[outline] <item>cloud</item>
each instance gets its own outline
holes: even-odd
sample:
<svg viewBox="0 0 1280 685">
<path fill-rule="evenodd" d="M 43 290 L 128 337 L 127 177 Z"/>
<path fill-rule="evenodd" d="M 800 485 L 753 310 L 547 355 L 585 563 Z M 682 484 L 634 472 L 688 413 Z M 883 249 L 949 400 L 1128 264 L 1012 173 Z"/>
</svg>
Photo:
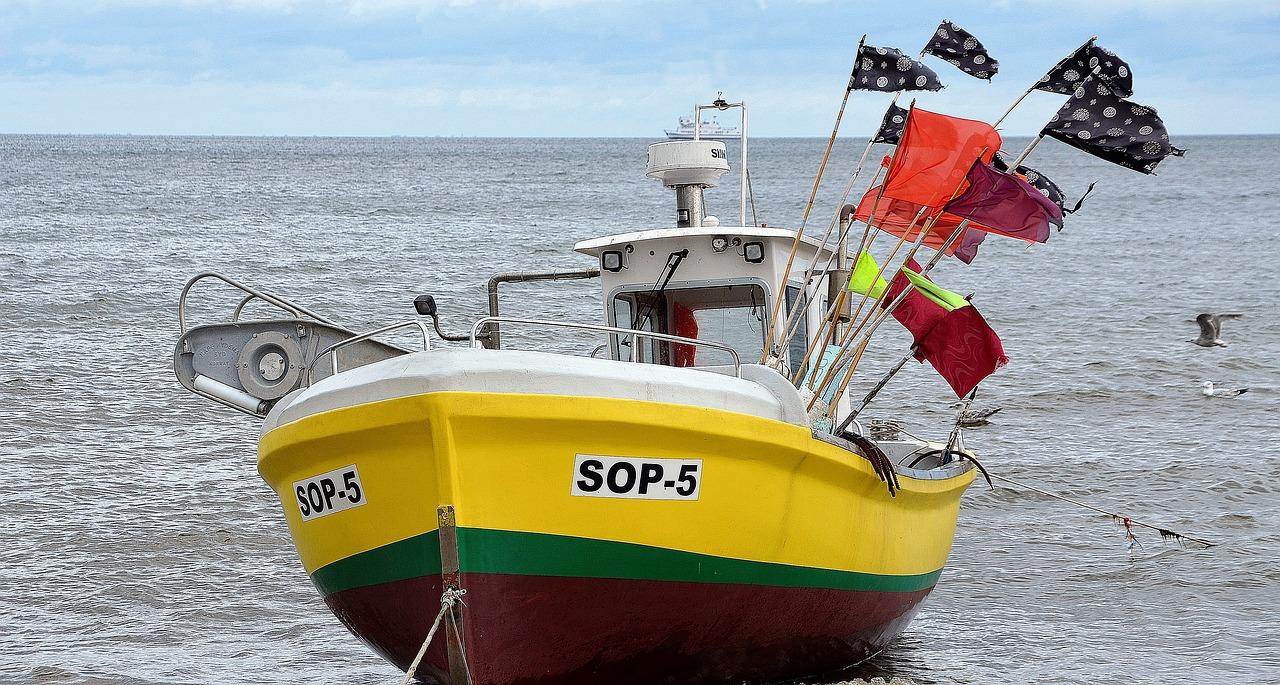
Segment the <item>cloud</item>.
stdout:
<svg viewBox="0 0 1280 685">
<path fill-rule="evenodd" d="M 751 104 L 754 132 L 771 135 L 826 135 L 846 81 L 853 47 L 864 30 L 873 42 L 914 51 L 944 14 L 981 37 L 1003 66 L 993 85 L 979 82 L 936 62 L 948 88 L 940 93 L 919 95 L 922 106 L 965 116 L 992 119 L 1024 88 L 1092 32 L 1133 65 L 1139 101 L 1159 108 L 1174 131 L 1272 131 L 1280 129 L 1279 78 L 1270 66 L 1280 62 L 1274 7 L 1223 3 L 1082 0 L 1087 11 L 1061 12 L 1046 0 L 1010 4 L 1007 9 L 958 11 L 949 3 L 924 1 L 906 10 L 891 3 L 772 2 L 713 5 L 666 2 L 644 4 L 590 0 L 118 0 L 0 3 L 0 81 L 5 82 L 4 126 L 10 130 L 340 134 L 650 135 L 720 89 Z M 1059 104 L 1053 96 L 1035 94 L 1008 122 L 1012 133 L 1035 131 Z M 885 99 L 857 93 L 846 115 L 846 131 L 870 131 L 882 113 Z M 1228 105 L 1254 115 L 1226 118 L 1220 112 Z"/>
</svg>

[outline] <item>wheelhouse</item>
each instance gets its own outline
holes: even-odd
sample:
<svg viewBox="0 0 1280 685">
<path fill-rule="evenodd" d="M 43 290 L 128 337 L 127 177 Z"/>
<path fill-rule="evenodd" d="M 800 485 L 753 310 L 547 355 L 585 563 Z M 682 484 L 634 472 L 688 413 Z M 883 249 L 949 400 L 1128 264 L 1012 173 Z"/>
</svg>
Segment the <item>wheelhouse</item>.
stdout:
<svg viewBox="0 0 1280 685">
<path fill-rule="evenodd" d="M 599 259 L 605 323 L 614 327 L 657 332 L 730 344 L 744 361 L 759 361 L 767 348 L 768 322 L 780 292 L 786 292 L 784 315 L 804 304 L 804 298 L 818 298 L 820 306 L 808 308 L 783 356 L 784 366 L 795 370 L 827 301 L 827 270 L 815 273 L 808 284 L 802 283 L 803 270 L 794 268 L 785 288 L 780 287 L 794 236 L 789 230 L 762 227 L 696 226 L 627 233 L 579 242 L 574 250 Z M 609 350 L 612 359 L 688 367 L 724 365 L 728 360 L 716 350 L 656 339 L 635 341 L 629 335 L 610 335 Z M 819 248 L 816 241 L 804 240 L 795 256 L 795 264 L 808 264 Z M 834 261 L 825 250 L 818 262 Z M 774 331 L 774 340 L 782 338 L 782 332 Z"/>
</svg>

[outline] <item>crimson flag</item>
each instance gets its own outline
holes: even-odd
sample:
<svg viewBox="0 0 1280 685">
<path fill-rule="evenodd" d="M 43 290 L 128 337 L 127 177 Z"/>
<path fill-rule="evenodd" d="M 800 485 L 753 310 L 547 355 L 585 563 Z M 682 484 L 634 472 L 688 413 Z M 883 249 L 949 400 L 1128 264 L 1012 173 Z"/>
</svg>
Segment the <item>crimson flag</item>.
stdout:
<svg viewBox="0 0 1280 685">
<path fill-rule="evenodd" d="M 883 192 L 886 197 L 932 208 L 940 208 L 960 190 L 966 175 L 976 159 L 989 163 L 1001 147 L 1001 138 L 994 128 L 983 122 L 944 115 L 913 108 L 910 112 L 896 155 L 886 175 Z"/>
<path fill-rule="evenodd" d="M 875 213 L 874 227 L 907 240 L 915 240 L 923 226 L 928 223 L 930 214 L 926 212 L 917 222 L 916 217 L 921 207 L 912 203 L 882 197 Z M 978 247 L 986 237 L 985 227 L 971 223 L 962 236 L 952 243 L 945 253 L 949 256 L 953 256 L 967 264 L 971 263 L 976 256 Z M 922 244 L 935 250 L 939 249 L 957 228 L 962 219 L 952 214 L 943 212 Z M 854 217 L 865 224 L 868 220 L 880 186 L 874 186 L 866 192 L 856 208 Z"/>
<path fill-rule="evenodd" d="M 981 223 L 984 230 L 1033 242 L 1045 242 L 1051 234 L 1049 224 L 1062 228 L 1062 209 L 1025 180 L 1013 174 L 1002 172 L 980 162 L 974 162 L 967 175 L 968 187 L 962 194 L 945 205 L 946 212 Z"/>
<path fill-rule="evenodd" d="M 1008 362 L 1000 340 L 974 306 L 968 305 L 946 312 L 928 331 L 922 339 L 917 339 L 916 359 L 923 361 L 927 360 L 947 382 L 959 398 L 964 398 L 983 380 Z M 941 306 L 931 303 L 940 310 Z"/>
<path fill-rule="evenodd" d="M 930 332 L 947 314 L 944 308 L 915 289 L 900 269 L 889 285 L 880 306 L 884 308 L 893 302 L 904 289 L 910 289 L 909 294 L 890 313 L 897 320 L 911 333 L 916 344 L 920 345 Z M 904 267 L 918 273 L 921 269 L 920 265 L 912 259 L 907 261 Z"/>
</svg>

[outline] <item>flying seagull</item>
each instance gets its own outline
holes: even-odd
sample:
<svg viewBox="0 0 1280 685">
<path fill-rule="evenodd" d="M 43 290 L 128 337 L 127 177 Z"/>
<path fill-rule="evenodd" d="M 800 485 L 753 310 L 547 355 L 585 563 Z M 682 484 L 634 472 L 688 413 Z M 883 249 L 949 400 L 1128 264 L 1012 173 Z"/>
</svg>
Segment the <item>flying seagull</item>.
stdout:
<svg viewBox="0 0 1280 685">
<path fill-rule="evenodd" d="M 1249 388 L 1225 389 L 1215 389 L 1213 382 L 1207 380 L 1202 382 L 1202 394 L 1206 397 L 1217 397 L 1221 398 L 1234 397 L 1247 392 Z"/>
<path fill-rule="evenodd" d="M 1200 313 L 1194 321 L 1200 326 L 1200 334 L 1198 338 L 1188 341 L 1202 347 L 1227 346 L 1220 338 L 1221 320 L 1238 318 L 1242 315 L 1235 313 L 1224 314 L 1208 313 Z"/>
</svg>

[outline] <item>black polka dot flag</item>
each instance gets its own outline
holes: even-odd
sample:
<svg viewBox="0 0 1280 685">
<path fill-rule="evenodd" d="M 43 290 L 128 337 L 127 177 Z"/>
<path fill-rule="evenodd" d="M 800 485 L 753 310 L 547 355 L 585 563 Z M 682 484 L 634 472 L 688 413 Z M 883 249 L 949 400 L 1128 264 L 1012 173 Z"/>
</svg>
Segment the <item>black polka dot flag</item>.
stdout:
<svg viewBox="0 0 1280 685">
<path fill-rule="evenodd" d="M 1042 135 L 1051 137 L 1113 163 L 1150 175 L 1165 157 L 1176 153 L 1170 143 L 1168 133 L 1155 109 L 1120 98 L 1107 82 L 1091 77 L 1079 83 L 1068 100 L 1041 131 Z"/>
<path fill-rule="evenodd" d="M 1065 212 L 1069 212 L 1065 206 L 1066 201 L 1064 193 L 1057 184 L 1037 170 L 1020 164 L 1013 172 L 1024 177 L 1026 181 Z M 1006 161 L 999 153 L 992 162 L 992 166 L 998 170 L 1008 172 L 1010 170 Z"/>
<path fill-rule="evenodd" d="M 885 143 L 895 145 L 899 143 L 909 113 L 908 110 L 891 103 L 883 118 L 881 126 L 873 139 L 877 143 Z"/>
<path fill-rule="evenodd" d="M 944 20 L 938 27 L 926 48 L 925 52 L 948 62 L 965 73 L 980 79 L 990 80 L 998 71 L 999 63 L 988 54 L 984 46 L 971 34 L 948 20 Z"/>
<path fill-rule="evenodd" d="M 1072 94 L 1081 82 L 1092 75 L 1105 81 L 1114 92 L 1121 97 L 1130 97 L 1133 93 L 1133 78 L 1128 64 L 1110 51 L 1098 45 L 1092 39 L 1071 55 L 1064 59 L 1040 79 L 1034 89 L 1062 94 Z"/>
<path fill-rule="evenodd" d="M 925 90 L 930 91 L 937 91 L 944 88 L 938 77 L 932 69 L 920 62 L 904 55 L 900 50 L 862 45 L 858 54 L 858 63 L 849 83 L 849 89 L 888 92 Z"/>
</svg>

